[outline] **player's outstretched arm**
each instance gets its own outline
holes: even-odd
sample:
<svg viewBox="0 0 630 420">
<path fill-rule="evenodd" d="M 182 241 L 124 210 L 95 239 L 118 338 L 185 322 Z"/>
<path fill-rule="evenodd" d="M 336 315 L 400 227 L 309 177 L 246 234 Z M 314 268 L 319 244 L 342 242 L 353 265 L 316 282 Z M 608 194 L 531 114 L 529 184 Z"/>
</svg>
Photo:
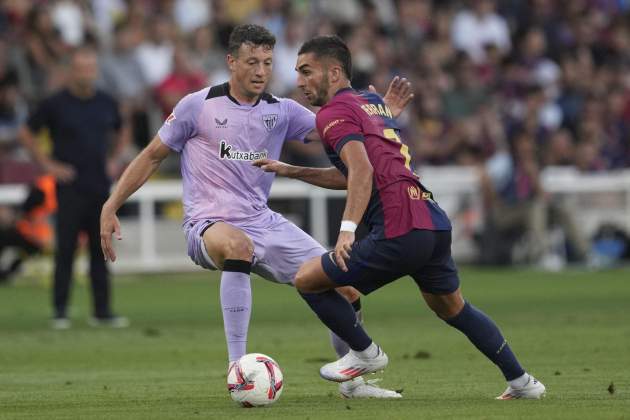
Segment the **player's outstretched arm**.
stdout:
<svg viewBox="0 0 630 420">
<path fill-rule="evenodd" d="M 338 265 L 343 271 L 347 271 L 347 267 L 345 261 L 350 258 L 350 252 L 355 239 L 354 229 L 347 230 L 343 225 L 349 222 L 356 227 L 362 219 L 370 199 L 372 193 L 373 173 L 373 167 L 368 157 L 367 152 L 363 143 L 359 141 L 348 141 L 341 149 L 339 156 L 348 169 L 348 179 L 347 186 L 348 192 L 342 220 L 342 225 L 335 248 L 335 258 Z"/>
<path fill-rule="evenodd" d="M 387 91 L 383 98 L 383 100 L 392 113 L 394 118 L 397 118 L 408 104 L 414 97 L 411 87 L 411 83 L 405 78 L 400 78 L 399 76 L 395 76 L 390 83 Z M 369 89 L 370 92 L 377 93 L 374 86 L 370 84 Z"/>
<path fill-rule="evenodd" d="M 335 167 L 323 168 L 315 168 L 295 166 L 271 159 L 260 159 L 253 162 L 253 165 L 262 169 L 263 171 L 276 173 L 277 175 L 289 178 L 297 179 L 310 184 L 329 189 L 341 190 L 346 189 L 347 181 L 346 177 Z"/>
<path fill-rule="evenodd" d="M 119 220 L 116 215 L 117 211 L 132 193 L 138 190 L 155 171 L 163 160 L 167 157 L 171 150 L 168 146 L 164 145 L 157 135 L 151 142 L 130 164 L 126 169 L 119 180 L 109 198 L 103 206 L 100 219 L 100 227 L 101 245 L 105 260 L 115 261 L 116 257 L 111 240 L 112 234 L 114 234 L 118 240 L 122 239 Z"/>
</svg>

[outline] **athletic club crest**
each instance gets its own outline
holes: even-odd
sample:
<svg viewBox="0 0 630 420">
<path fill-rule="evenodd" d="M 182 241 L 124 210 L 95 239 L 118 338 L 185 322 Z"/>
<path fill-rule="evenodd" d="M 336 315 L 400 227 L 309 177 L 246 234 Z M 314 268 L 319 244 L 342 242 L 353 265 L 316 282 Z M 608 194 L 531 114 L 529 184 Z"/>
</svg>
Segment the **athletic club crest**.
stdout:
<svg viewBox="0 0 630 420">
<path fill-rule="evenodd" d="M 278 115 L 276 114 L 266 114 L 262 116 L 263 123 L 267 130 L 270 131 L 274 128 L 276 124 L 278 119 Z"/>
</svg>

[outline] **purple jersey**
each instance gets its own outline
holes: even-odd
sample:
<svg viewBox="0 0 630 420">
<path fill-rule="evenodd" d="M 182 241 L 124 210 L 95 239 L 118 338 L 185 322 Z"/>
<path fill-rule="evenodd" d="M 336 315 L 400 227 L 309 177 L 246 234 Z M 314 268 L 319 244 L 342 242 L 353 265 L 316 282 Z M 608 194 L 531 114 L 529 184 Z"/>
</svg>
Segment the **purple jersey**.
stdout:
<svg viewBox="0 0 630 420">
<path fill-rule="evenodd" d="M 277 98 L 267 93 L 263 94 L 255 105 L 241 105 L 229 93 L 229 84 L 225 83 L 187 95 L 177 105 L 158 132 L 161 141 L 170 148 L 181 153 L 181 167 L 183 186 L 184 224 L 191 225 L 203 219 L 223 220 L 238 225 L 259 222 L 261 217 L 270 212 L 267 207 L 267 201 L 274 174 L 265 172 L 252 165 L 252 161 L 261 158 L 279 159 L 285 140 L 304 140 L 305 136 L 315 128 L 315 117 L 312 112 L 291 99 Z"/>
<path fill-rule="evenodd" d="M 378 95 L 368 92 L 359 93 L 350 88 L 346 88 L 339 91 L 317 114 L 317 128 L 332 163 L 347 176 L 347 169 L 339 156 L 342 148 L 348 141 L 363 141 L 369 159 L 374 169 L 372 194 L 363 219 L 370 228 L 371 234 L 378 238 L 392 238 L 400 236 L 414 229 L 439 230 L 451 230 L 450 221 L 442 209 L 433 201 L 431 193 L 420 183 L 417 175 L 411 170 L 409 150 L 399 137 L 400 131 L 390 111 Z"/>
</svg>

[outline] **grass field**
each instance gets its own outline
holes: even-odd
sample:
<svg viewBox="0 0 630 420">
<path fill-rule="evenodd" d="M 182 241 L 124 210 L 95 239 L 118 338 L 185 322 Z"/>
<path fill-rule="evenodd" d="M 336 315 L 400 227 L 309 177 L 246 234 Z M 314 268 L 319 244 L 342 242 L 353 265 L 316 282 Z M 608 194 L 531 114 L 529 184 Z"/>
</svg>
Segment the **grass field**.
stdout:
<svg viewBox="0 0 630 420">
<path fill-rule="evenodd" d="M 292 288 L 254 279 L 254 305 L 248 350 L 272 355 L 284 370 L 286 388 L 278 404 L 263 409 L 242 409 L 230 400 L 225 387 L 226 356 L 218 297 L 217 277 L 207 273 L 179 275 L 149 275 L 118 278 L 115 290 L 117 311 L 131 318 L 133 327 L 125 330 L 96 329 L 85 326 L 89 310 L 87 289 L 81 285 L 74 289 L 73 328 L 65 332 L 48 329 L 49 292 L 44 286 L 23 282 L 0 290 L 0 419 L 72 419 L 111 418 L 124 419 L 267 418 L 336 419 L 501 418 L 630 419 L 630 271 L 626 269 L 601 273 L 574 272 L 551 274 L 529 271 L 463 269 L 463 293 L 498 322 L 523 364 L 548 386 L 547 397 L 541 401 L 496 401 L 492 398 L 504 390 L 504 383 L 497 369 L 476 352 L 465 337 L 434 317 L 420 301 L 414 284 L 406 278 L 363 299 L 367 328 L 390 355 L 390 365 L 382 375 L 381 386 L 404 390 L 402 401 L 344 400 L 338 396 L 336 385 L 318 378 L 319 365 L 333 357 L 326 332 Z"/>
</svg>

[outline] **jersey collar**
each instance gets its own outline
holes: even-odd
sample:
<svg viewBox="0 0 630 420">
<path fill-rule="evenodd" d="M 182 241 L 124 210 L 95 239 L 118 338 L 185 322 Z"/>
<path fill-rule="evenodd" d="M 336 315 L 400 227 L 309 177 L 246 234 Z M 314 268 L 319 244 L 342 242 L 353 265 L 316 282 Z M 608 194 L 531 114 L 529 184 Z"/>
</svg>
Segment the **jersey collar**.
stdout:
<svg viewBox="0 0 630 420">
<path fill-rule="evenodd" d="M 336 96 L 342 93 L 349 91 L 353 91 L 355 90 L 351 87 L 346 87 L 339 89 L 335 94 L 334 96 Z"/>
<path fill-rule="evenodd" d="M 253 107 L 257 106 L 260 102 L 263 96 L 267 92 L 264 92 L 260 95 L 258 96 L 257 101 L 253 104 L 252 105 L 244 104 L 246 105 L 240 104 L 240 102 L 230 94 L 229 83 L 230 82 L 225 82 L 222 86 L 225 94 L 231 101 L 240 106 L 249 106 Z"/>
</svg>

